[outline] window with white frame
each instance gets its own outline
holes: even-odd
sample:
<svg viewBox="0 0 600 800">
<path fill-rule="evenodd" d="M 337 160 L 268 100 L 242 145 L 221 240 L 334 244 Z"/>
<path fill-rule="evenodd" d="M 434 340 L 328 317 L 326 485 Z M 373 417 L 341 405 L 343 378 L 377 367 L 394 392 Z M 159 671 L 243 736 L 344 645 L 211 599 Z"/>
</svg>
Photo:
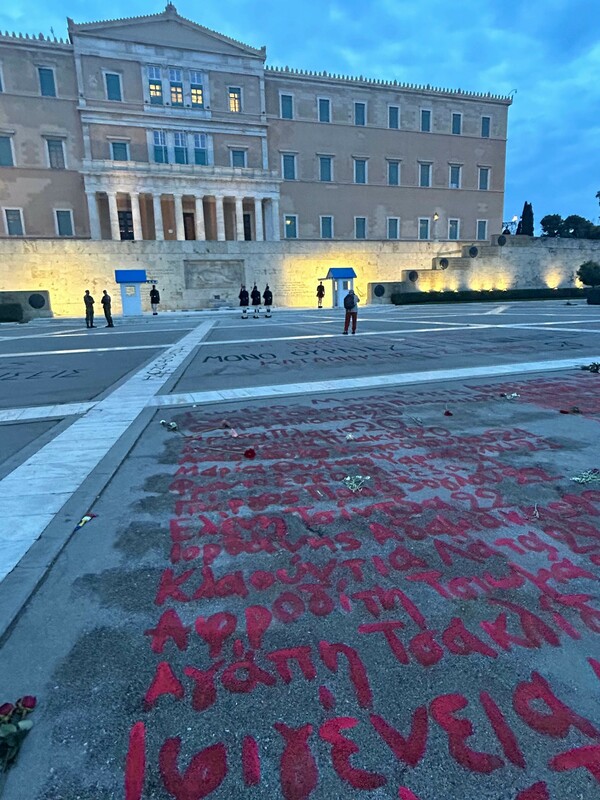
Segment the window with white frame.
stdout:
<svg viewBox="0 0 600 800">
<path fill-rule="evenodd" d="M 389 105 L 388 108 L 388 128 L 393 129 L 399 129 L 400 114 L 400 110 L 399 106 Z"/>
<path fill-rule="evenodd" d="M 169 82 L 182 82 L 182 70 L 179 68 L 172 68 L 172 66 L 169 70 Z"/>
<path fill-rule="evenodd" d="M 65 169 L 66 165 L 65 163 L 64 144 L 63 139 L 57 138 L 46 138 L 49 167 L 52 169 Z"/>
<path fill-rule="evenodd" d="M 282 154 L 282 175 L 284 180 L 296 180 L 296 154 Z"/>
<path fill-rule="evenodd" d="M 477 232 L 476 239 L 482 241 L 486 241 L 488 238 L 487 230 L 488 232 L 488 220 L 477 220 L 476 230 Z"/>
<path fill-rule="evenodd" d="M 321 239 L 332 239 L 334 234 L 333 233 L 333 216 L 330 215 L 320 216 L 320 235 Z"/>
<path fill-rule="evenodd" d="M 191 106 L 195 108 L 204 108 L 204 84 L 203 75 L 200 71 L 190 70 L 189 74 L 190 82 Z"/>
<path fill-rule="evenodd" d="M 489 138 L 490 136 L 491 120 L 491 116 L 482 116 L 481 121 L 481 138 Z"/>
<path fill-rule="evenodd" d="M 460 237 L 460 219 L 448 219 L 448 240 L 458 240 Z"/>
<path fill-rule="evenodd" d="M 117 73 L 105 72 L 104 75 L 105 80 L 106 98 L 111 101 L 122 101 L 122 94 L 121 75 Z"/>
<path fill-rule="evenodd" d="M 297 215 L 284 215 L 284 235 L 286 239 L 296 239 L 298 231 L 298 220 Z"/>
<path fill-rule="evenodd" d="M 431 163 L 425 163 L 421 162 L 419 165 L 419 187 L 424 188 L 431 187 Z"/>
<path fill-rule="evenodd" d="M 322 182 L 331 182 L 333 179 L 333 156 L 319 156 L 319 180 Z"/>
<path fill-rule="evenodd" d="M 354 218 L 355 226 L 354 224 L 355 232 L 355 239 L 367 239 L 367 217 L 356 217 Z"/>
<path fill-rule="evenodd" d="M 149 65 L 147 69 L 148 73 L 148 78 L 151 80 L 162 80 L 162 74 L 161 67 L 154 65 Z"/>
<path fill-rule="evenodd" d="M 49 67 L 38 67 L 38 73 L 41 96 L 48 97 L 56 97 L 56 89 L 54 69 Z"/>
<path fill-rule="evenodd" d="M 354 158 L 354 183 L 359 184 L 367 184 L 367 160 L 360 158 Z"/>
<path fill-rule="evenodd" d="M 421 132 L 431 132 L 431 110 L 427 109 L 421 109 L 420 116 L 420 128 Z"/>
<path fill-rule="evenodd" d="M 62 236 L 69 237 L 74 235 L 73 214 L 71 209 L 55 209 L 55 215 L 56 231 L 58 236 Z"/>
<path fill-rule="evenodd" d="M 193 133 L 194 163 L 197 165 L 208 165 L 208 150 L 207 135 L 203 133 Z"/>
<path fill-rule="evenodd" d="M 246 160 L 247 154 L 245 149 L 231 149 L 231 167 L 244 168 L 246 167 Z"/>
<path fill-rule="evenodd" d="M 478 186 L 479 190 L 489 190 L 490 176 L 490 168 L 486 167 L 479 167 L 478 172 Z"/>
<path fill-rule="evenodd" d="M 400 218 L 396 217 L 387 217 L 387 238 L 390 240 L 395 240 L 399 239 L 400 225 Z"/>
<path fill-rule="evenodd" d="M 188 150 L 187 135 L 185 132 L 177 131 L 174 134 L 174 162 L 177 164 L 188 164 Z"/>
<path fill-rule="evenodd" d="M 14 161 L 12 143 L 12 137 L 8 135 L 4 135 L 0 134 L 0 167 L 10 167 L 14 166 Z"/>
<path fill-rule="evenodd" d="M 320 122 L 327 123 L 331 122 L 331 103 L 330 99 L 326 98 L 318 98 L 318 121 Z"/>
<path fill-rule="evenodd" d="M 171 105 L 174 106 L 179 107 L 183 106 L 183 91 L 182 70 L 179 68 L 169 68 L 170 98 Z"/>
<path fill-rule="evenodd" d="M 166 135 L 165 131 L 159 130 L 154 130 L 153 135 L 154 163 L 168 163 L 168 152 L 166 140 Z"/>
<path fill-rule="evenodd" d="M 150 103 L 154 105 L 163 105 L 163 99 L 162 74 L 160 66 L 150 65 L 147 69 L 148 75 L 148 88 Z"/>
<path fill-rule="evenodd" d="M 233 113 L 241 113 L 242 109 L 242 92 L 241 87 L 229 87 L 228 92 L 229 111 Z"/>
<path fill-rule="evenodd" d="M 365 126 L 367 113 L 366 108 L 366 103 L 362 102 L 354 102 L 354 124 L 357 126 Z"/>
<path fill-rule="evenodd" d="M 294 112 L 293 95 L 289 94 L 280 94 L 280 115 L 282 119 L 292 120 L 294 117 Z"/>
<path fill-rule="evenodd" d="M 23 236 L 24 234 L 23 212 L 21 208 L 15 209 L 10 209 L 6 208 L 4 211 L 6 230 L 7 234 L 11 236 Z"/>
<path fill-rule="evenodd" d="M 387 160 L 387 173 L 388 185 L 393 186 L 400 186 L 400 161 L 396 160 Z"/>
<path fill-rule="evenodd" d="M 119 141 L 115 140 L 110 142 L 111 156 L 113 161 L 129 161 L 129 143 L 126 141 Z"/>
<path fill-rule="evenodd" d="M 453 189 L 457 189 L 461 188 L 462 169 L 462 165 L 455 165 L 451 164 L 449 167 L 449 188 Z"/>
<path fill-rule="evenodd" d="M 419 218 L 418 223 L 418 236 L 419 240 L 428 240 L 430 237 L 430 218 Z"/>
<path fill-rule="evenodd" d="M 462 113 L 452 113 L 451 122 L 451 131 L 453 135 L 460 135 L 462 132 Z"/>
</svg>

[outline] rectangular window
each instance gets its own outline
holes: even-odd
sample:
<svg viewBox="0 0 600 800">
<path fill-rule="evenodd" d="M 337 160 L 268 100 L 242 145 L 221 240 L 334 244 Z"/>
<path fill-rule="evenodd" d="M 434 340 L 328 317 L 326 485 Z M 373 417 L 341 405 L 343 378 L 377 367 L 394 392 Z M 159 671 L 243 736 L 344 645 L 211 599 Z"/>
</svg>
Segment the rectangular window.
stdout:
<svg viewBox="0 0 600 800">
<path fill-rule="evenodd" d="M 354 182 L 357 184 L 366 184 L 367 180 L 367 161 L 364 159 L 354 159 Z"/>
<path fill-rule="evenodd" d="M 154 159 L 155 163 L 168 163 L 168 152 L 166 144 L 166 135 L 164 131 L 153 131 Z"/>
<path fill-rule="evenodd" d="M 162 82 L 155 80 L 149 80 L 149 91 L 150 103 L 156 105 L 163 105 L 163 95 Z"/>
<path fill-rule="evenodd" d="M 9 236 L 24 236 L 24 228 L 22 210 L 20 209 L 5 209 L 5 213 L 6 229 Z"/>
<path fill-rule="evenodd" d="M 148 78 L 151 80 L 156 80 L 160 81 L 162 78 L 161 68 L 159 66 L 151 65 L 147 67 L 148 71 Z"/>
<path fill-rule="evenodd" d="M 388 127 L 391 129 L 399 129 L 399 112 L 400 110 L 398 106 L 388 106 Z"/>
<path fill-rule="evenodd" d="M 169 78 L 170 82 L 182 82 L 182 70 L 179 68 L 169 68 Z"/>
<path fill-rule="evenodd" d="M 452 113 L 451 129 L 453 135 L 460 135 L 462 132 L 462 114 L 458 113 Z"/>
<path fill-rule="evenodd" d="M 204 108 L 204 96 L 203 85 L 199 83 L 192 83 L 190 87 L 191 95 L 191 101 L 192 107 L 197 108 Z"/>
<path fill-rule="evenodd" d="M 13 154 L 11 141 L 11 137 L 0 135 L 0 167 L 10 167 L 14 166 Z"/>
<path fill-rule="evenodd" d="M 400 219 L 396 217 L 388 217 L 387 222 L 387 238 L 390 240 L 395 240 L 399 239 Z"/>
<path fill-rule="evenodd" d="M 284 220 L 284 234 L 286 239 L 297 239 L 297 215 L 285 215 Z"/>
<path fill-rule="evenodd" d="M 490 169 L 486 167 L 480 167 L 479 170 L 478 186 L 479 190 L 489 190 L 489 183 Z"/>
<path fill-rule="evenodd" d="M 448 240 L 458 240 L 460 237 L 460 221 L 457 219 L 448 219 Z"/>
<path fill-rule="evenodd" d="M 355 239 L 367 239 L 367 217 L 355 217 Z"/>
<path fill-rule="evenodd" d="M 3 78 L 1 66 L 0 64 L 0 93 L 4 92 L 4 87 Z"/>
<path fill-rule="evenodd" d="M 172 106 L 180 107 L 183 106 L 183 84 L 179 82 L 175 82 L 171 81 L 170 84 L 170 101 Z"/>
<path fill-rule="evenodd" d="M 54 72 L 53 69 L 41 67 L 38 70 L 40 89 L 41 96 L 52 97 L 56 97 L 56 92 Z"/>
<path fill-rule="evenodd" d="M 358 126 L 366 126 L 366 104 L 363 102 L 354 102 L 354 124 Z"/>
<path fill-rule="evenodd" d="M 62 139 L 47 139 L 47 144 L 49 163 L 50 169 L 65 169 L 64 145 Z"/>
<path fill-rule="evenodd" d="M 431 132 L 431 111 L 429 110 L 421 109 L 420 120 L 420 128 L 422 132 Z"/>
<path fill-rule="evenodd" d="M 419 186 L 423 188 L 427 188 L 431 186 L 431 164 L 427 163 L 419 163 Z"/>
<path fill-rule="evenodd" d="M 457 189 L 461 188 L 461 165 L 449 165 L 449 188 L 453 189 Z"/>
<path fill-rule="evenodd" d="M 400 183 L 400 161 L 390 160 L 389 159 L 387 173 L 388 171 L 388 185 L 393 186 L 398 186 Z"/>
<path fill-rule="evenodd" d="M 429 218 L 419 218 L 419 224 L 418 228 L 419 234 L 419 240 L 429 240 L 429 230 L 430 222 Z"/>
<path fill-rule="evenodd" d="M 202 72 L 198 70 L 189 70 L 189 76 L 190 84 L 203 84 L 204 81 Z"/>
<path fill-rule="evenodd" d="M 207 139 L 206 134 L 197 134 L 193 134 L 194 148 L 194 163 L 197 165 L 208 165 L 208 156 Z"/>
<path fill-rule="evenodd" d="M 320 235 L 322 239 L 333 239 L 333 216 L 320 216 Z"/>
<path fill-rule="evenodd" d="M 228 93 L 229 103 L 229 111 L 235 113 L 241 113 L 242 109 L 242 92 L 240 87 L 229 87 Z"/>
<path fill-rule="evenodd" d="M 188 155 L 187 136 L 185 132 L 174 132 L 174 160 L 176 164 L 188 164 Z"/>
<path fill-rule="evenodd" d="M 282 154 L 282 174 L 284 180 L 296 180 L 296 156 L 293 154 Z"/>
<path fill-rule="evenodd" d="M 282 119 L 286 119 L 291 120 L 294 118 L 293 109 L 293 96 L 288 94 L 281 94 L 280 97 L 280 114 Z"/>
<path fill-rule="evenodd" d="M 111 148 L 112 161 L 129 161 L 129 146 L 127 142 L 112 141 L 110 144 Z"/>
<path fill-rule="evenodd" d="M 318 118 L 319 122 L 328 123 L 331 121 L 331 115 L 330 100 L 326 98 L 318 98 Z"/>
<path fill-rule="evenodd" d="M 489 116 L 482 116 L 481 121 L 481 138 L 490 138 L 491 119 Z"/>
<path fill-rule="evenodd" d="M 106 96 L 109 101 L 122 101 L 121 76 L 116 73 L 105 73 L 105 78 Z"/>
<path fill-rule="evenodd" d="M 232 167 L 242 168 L 246 168 L 246 151 L 238 149 L 231 149 L 231 163 Z"/>
<path fill-rule="evenodd" d="M 73 236 L 74 234 L 72 211 L 70 210 L 55 210 L 56 222 L 56 228 L 58 236 Z"/>
<path fill-rule="evenodd" d="M 330 182 L 334 179 L 332 175 L 333 171 L 332 167 L 333 165 L 333 158 L 329 156 L 319 156 L 319 180 L 323 182 Z"/>
<path fill-rule="evenodd" d="M 487 220 L 477 220 L 477 240 L 486 241 L 488 238 L 487 232 L 488 222 Z"/>
</svg>

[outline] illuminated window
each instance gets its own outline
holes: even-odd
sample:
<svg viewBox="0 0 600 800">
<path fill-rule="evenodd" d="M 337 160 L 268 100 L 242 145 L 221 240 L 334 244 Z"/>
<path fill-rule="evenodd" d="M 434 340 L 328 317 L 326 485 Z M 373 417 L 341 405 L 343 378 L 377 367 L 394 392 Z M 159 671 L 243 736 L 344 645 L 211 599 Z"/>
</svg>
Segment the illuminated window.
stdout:
<svg viewBox="0 0 600 800">
<path fill-rule="evenodd" d="M 166 142 L 166 135 L 164 131 L 156 130 L 153 133 L 154 155 L 154 161 L 157 163 L 168 163 L 168 152 Z"/>
<path fill-rule="evenodd" d="M 170 90 L 171 106 L 183 106 L 183 84 L 178 82 L 170 82 Z"/>
<path fill-rule="evenodd" d="M 460 237 L 460 219 L 448 219 L 448 240 L 458 240 Z"/>
<path fill-rule="evenodd" d="M 194 147 L 194 163 L 197 165 L 208 165 L 208 159 L 207 138 L 206 134 L 199 134 L 197 133 L 193 135 Z"/>
<path fill-rule="evenodd" d="M 163 95 L 162 82 L 154 80 L 149 80 L 149 95 L 151 104 L 159 105 L 163 105 Z"/>
<path fill-rule="evenodd" d="M 191 84 L 191 98 L 192 106 L 198 108 L 204 108 L 204 95 L 203 86 L 200 84 Z"/>
<path fill-rule="evenodd" d="M 229 87 L 229 111 L 235 113 L 240 113 L 242 110 L 242 93 L 241 88 L 237 87 Z"/>
<path fill-rule="evenodd" d="M 286 239 L 297 239 L 297 215 L 286 215 L 284 218 L 284 231 Z"/>
<path fill-rule="evenodd" d="M 176 164 L 187 164 L 188 162 L 187 137 L 186 132 L 174 132 L 174 159 Z"/>
<path fill-rule="evenodd" d="M 333 239 L 333 216 L 326 215 L 328 216 L 320 216 L 320 235 L 322 239 Z"/>
</svg>

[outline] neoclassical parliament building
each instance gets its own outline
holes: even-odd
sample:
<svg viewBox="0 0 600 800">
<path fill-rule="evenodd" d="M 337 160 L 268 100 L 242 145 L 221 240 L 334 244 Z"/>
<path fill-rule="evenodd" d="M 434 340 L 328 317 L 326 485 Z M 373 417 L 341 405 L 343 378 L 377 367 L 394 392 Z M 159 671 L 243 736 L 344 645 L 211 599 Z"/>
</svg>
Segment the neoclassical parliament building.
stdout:
<svg viewBox="0 0 600 800">
<path fill-rule="evenodd" d="M 265 66 L 266 51 L 229 38 L 181 17 L 170 2 L 161 14 L 81 24 L 68 20 L 68 40 L 6 32 L 0 36 L 0 236 L 32 239 L 277 241 L 286 239 L 484 241 L 502 229 L 508 97 Z"/>
</svg>

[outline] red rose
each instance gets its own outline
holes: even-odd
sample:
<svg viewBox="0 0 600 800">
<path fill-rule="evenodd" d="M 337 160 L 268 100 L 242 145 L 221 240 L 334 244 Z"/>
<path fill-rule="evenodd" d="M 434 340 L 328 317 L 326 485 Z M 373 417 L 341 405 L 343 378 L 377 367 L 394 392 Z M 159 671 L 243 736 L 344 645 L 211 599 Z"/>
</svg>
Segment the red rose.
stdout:
<svg viewBox="0 0 600 800">
<path fill-rule="evenodd" d="M 256 456 L 256 452 L 253 448 L 249 448 L 244 451 L 244 456 L 248 459 L 254 459 Z"/>
<path fill-rule="evenodd" d="M 16 705 L 19 710 L 26 713 L 32 712 L 35 709 L 37 701 L 35 696 L 25 696 L 17 700 Z"/>
<path fill-rule="evenodd" d="M 10 719 L 15 709 L 14 705 L 10 703 L 5 703 L 0 706 L 0 722 L 8 722 Z"/>
</svg>

